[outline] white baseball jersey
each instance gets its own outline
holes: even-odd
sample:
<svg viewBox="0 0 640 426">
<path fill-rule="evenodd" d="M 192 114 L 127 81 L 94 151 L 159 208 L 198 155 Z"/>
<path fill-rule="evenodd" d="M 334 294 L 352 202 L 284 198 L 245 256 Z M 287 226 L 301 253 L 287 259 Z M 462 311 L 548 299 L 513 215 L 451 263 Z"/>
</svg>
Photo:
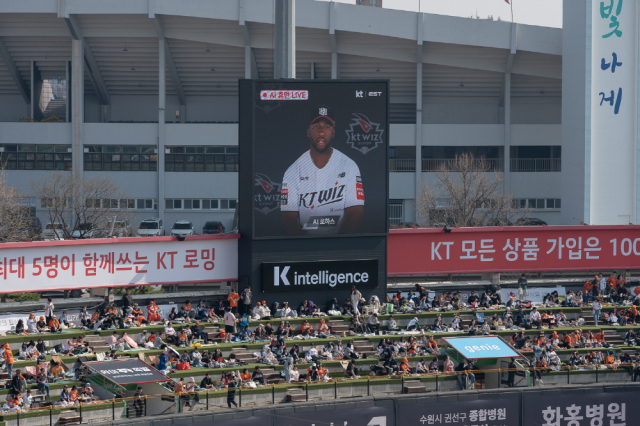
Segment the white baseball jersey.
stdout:
<svg viewBox="0 0 640 426">
<path fill-rule="evenodd" d="M 315 166 L 308 151 L 296 160 L 285 172 L 281 188 L 281 211 L 299 211 L 299 222 L 302 226 L 304 231 L 309 234 L 327 234 L 338 233 L 343 222 L 345 208 L 364 205 L 364 192 L 359 169 L 356 163 L 338 150 L 333 149 L 331 157 L 326 165 L 320 169 Z"/>
</svg>

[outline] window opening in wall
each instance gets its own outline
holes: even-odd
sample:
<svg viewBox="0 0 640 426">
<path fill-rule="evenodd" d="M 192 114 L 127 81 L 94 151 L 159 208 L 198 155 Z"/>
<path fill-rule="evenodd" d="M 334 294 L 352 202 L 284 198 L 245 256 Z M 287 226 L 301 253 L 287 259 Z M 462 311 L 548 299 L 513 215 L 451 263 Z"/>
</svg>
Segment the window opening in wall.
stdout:
<svg viewBox="0 0 640 426">
<path fill-rule="evenodd" d="M 7 170 L 61 170 L 72 171 L 72 153 L 71 145 L 33 144 L 0 144 L 0 160 L 5 166 Z"/>
<path fill-rule="evenodd" d="M 448 170 L 456 163 L 456 157 L 465 154 L 471 154 L 479 166 L 483 160 L 489 171 L 503 171 L 504 165 L 504 147 L 497 146 L 422 146 L 422 172 L 434 172 L 438 171 L 443 167 Z"/>
<path fill-rule="evenodd" d="M 165 149 L 165 171 L 170 172 L 238 172 L 238 146 L 167 146 Z"/>
<path fill-rule="evenodd" d="M 67 79 L 61 79 L 59 75 L 54 75 L 52 79 L 46 79 L 42 80 L 42 88 L 38 105 L 41 112 L 43 120 L 53 117 L 57 117 L 62 121 L 66 121 L 67 88 Z"/>
<path fill-rule="evenodd" d="M 515 172 L 561 172 L 561 146 L 511 146 L 510 151 L 511 156 L 510 163 L 510 171 Z"/>
<path fill-rule="evenodd" d="M 149 145 L 84 145 L 84 169 L 87 171 L 157 171 L 157 147 Z"/>
<path fill-rule="evenodd" d="M 515 206 L 523 209 L 528 208 L 534 210 L 554 209 L 557 210 L 561 209 L 561 199 L 514 199 L 513 201 Z"/>
<path fill-rule="evenodd" d="M 390 225 L 397 225 L 403 222 L 404 215 L 403 214 L 403 205 L 402 201 L 391 202 L 390 200 L 389 207 L 389 221 Z"/>
</svg>

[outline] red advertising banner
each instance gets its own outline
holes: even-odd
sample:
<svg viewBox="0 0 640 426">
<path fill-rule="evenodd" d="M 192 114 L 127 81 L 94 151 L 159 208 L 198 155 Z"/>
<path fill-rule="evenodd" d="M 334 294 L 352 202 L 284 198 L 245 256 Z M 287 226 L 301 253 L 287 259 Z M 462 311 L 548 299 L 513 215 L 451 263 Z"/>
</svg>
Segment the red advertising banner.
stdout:
<svg viewBox="0 0 640 426">
<path fill-rule="evenodd" d="M 404 276 L 445 273 L 506 272 L 535 271 L 588 270 L 640 269 L 640 226 L 557 226 L 521 227 L 452 228 L 450 234 L 441 229 L 405 229 L 391 230 L 388 239 L 388 276 Z"/>
</svg>

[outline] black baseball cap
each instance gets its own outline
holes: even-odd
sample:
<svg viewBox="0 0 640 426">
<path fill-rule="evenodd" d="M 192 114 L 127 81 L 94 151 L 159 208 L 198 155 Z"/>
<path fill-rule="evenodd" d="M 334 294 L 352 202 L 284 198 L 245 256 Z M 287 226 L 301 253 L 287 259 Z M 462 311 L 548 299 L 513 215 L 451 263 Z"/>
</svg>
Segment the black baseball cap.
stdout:
<svg viewBox="0 0 640 426">
<path fill-rule="evenodd" d="M 335 126 L 335 121 L 331 118 L 331 114 L 332 110 L 326 106 L 322 105 L 313 109 L 311 113 L 311 120 L 310 125 L 321 119 L 325 119 L 333 126 Z"/>
</svg>

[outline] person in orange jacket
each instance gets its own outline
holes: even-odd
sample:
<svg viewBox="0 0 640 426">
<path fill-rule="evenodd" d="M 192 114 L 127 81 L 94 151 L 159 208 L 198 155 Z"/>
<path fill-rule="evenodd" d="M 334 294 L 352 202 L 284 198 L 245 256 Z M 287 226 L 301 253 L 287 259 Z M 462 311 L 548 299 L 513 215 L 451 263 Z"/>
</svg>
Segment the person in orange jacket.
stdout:
<svg viewBox="0 0 640 426">
<path fill-rule="evenodd" d="M 308 336 L 312 334 L 313 333 L 313 329 L 310 325 L 310 323 L 306 320 L 304 320 L 301 325 L 301 334 L 304 336 Z"/>
<path fill-rule="evenodd" d="M 231 290 L 229 294 L 227 299 L 232 312 L 234 314 L 238 313 L 238 302 L 240 298 L 238 294 L 235 290 Z"/>
<path fill-rule="evenodd" d="M 60 331 L 60 323 L 56 316 L 57 315 L 53 315 L 50 320 L 48 324 L 49 328 L 51 333 L 56 333 Z"/>
<path fill-rule="evenodd" d="M 147 307 L 148 314 L 147 315 L 147 322 L 160 321 L 161 317 L 159 313 L 159 309 L 158 307 L 152 299 Z"/>
<path fill-rule="evenodd" d="M 12 375 L 14 360 L 12 351 L 10 348 L 9 344 L 5 344 L 4 347 L 4 354 L 5 362 L 9 377 L 10 377 L 11 379 Z"/>
</svg>

